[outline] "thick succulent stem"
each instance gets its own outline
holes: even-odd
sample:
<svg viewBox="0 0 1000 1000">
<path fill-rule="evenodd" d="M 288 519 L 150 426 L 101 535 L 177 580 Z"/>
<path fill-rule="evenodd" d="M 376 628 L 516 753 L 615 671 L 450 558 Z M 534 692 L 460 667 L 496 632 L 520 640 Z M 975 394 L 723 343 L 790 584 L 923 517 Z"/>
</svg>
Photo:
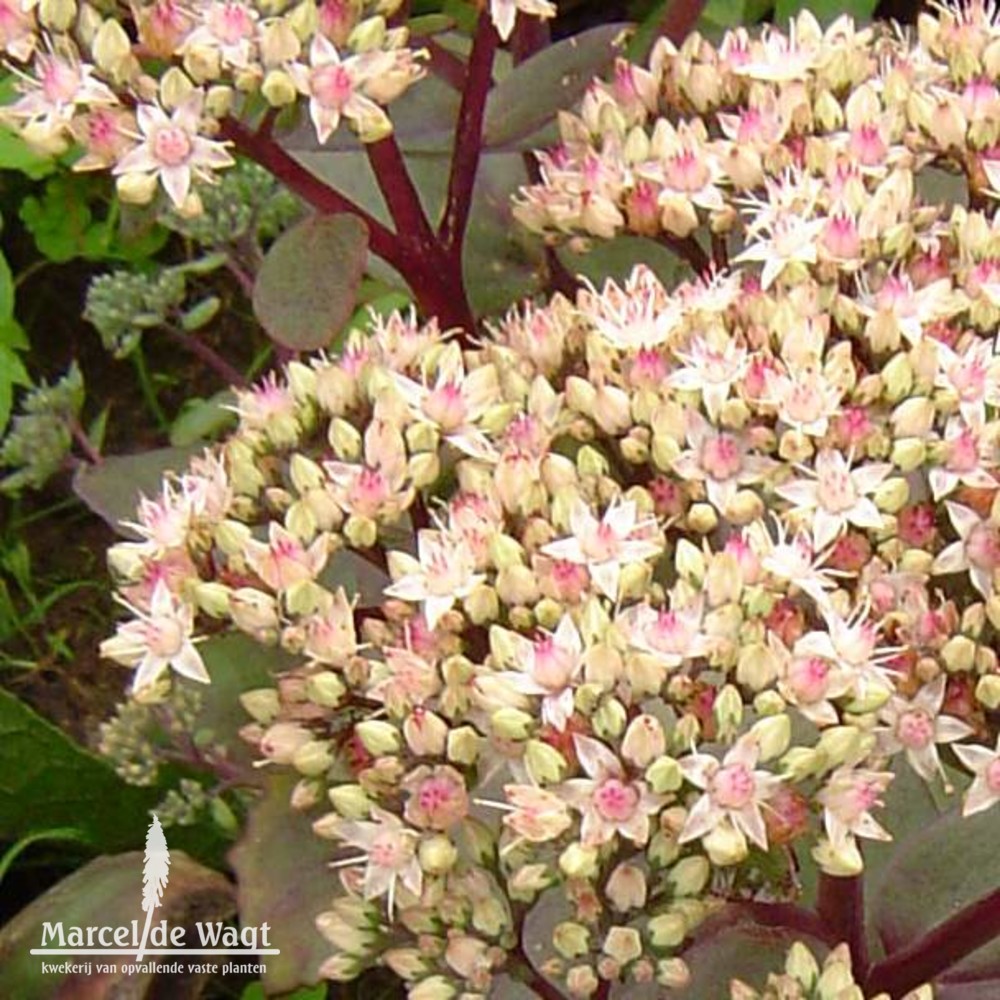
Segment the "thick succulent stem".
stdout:
<svg viewBox="0 0 1000 1000">
<path fill-rule="evenodd" d="M 869 964 L 864 916 L 864 895 L 863 876 L 839 877 L 821 873 L 819 882 L 818 903 L 817 909 L 821 919 L 834 939 L 847 943 L 851 952 L 853 968 L 858 979 L 863 979 L 867 971 Z"/>
<path fill-rule="evenodd" d="M 912 943 L 871 966 L 864 984 L 866 995 L 885 992 L 897 1000 L 913 989 L 930 981 L 982 946 L 1000 937 L 1000 889 L 997 889 L 963 909 Z"/>
<path fill-rule="evenodd" d="M 664 35 L 678 45 L 690 34 L 697 22 L 705 5 L 706 0 L 673 0 L 666 9 L 659 25 L 659 34 Z"/>
<path fill-rule="evenodd" d="M 465 235 L 483 143 L 483 126 L 487 99 L 492 82 L 493 62 L 500 41 L 489 14 L 483 13 L 480 18 L 469 61 L 466 83 L 460 108 L 450 174 L 445 214 L 440 229 L 441 240 L 455 264 L 460 266 Z"/>
</svg>

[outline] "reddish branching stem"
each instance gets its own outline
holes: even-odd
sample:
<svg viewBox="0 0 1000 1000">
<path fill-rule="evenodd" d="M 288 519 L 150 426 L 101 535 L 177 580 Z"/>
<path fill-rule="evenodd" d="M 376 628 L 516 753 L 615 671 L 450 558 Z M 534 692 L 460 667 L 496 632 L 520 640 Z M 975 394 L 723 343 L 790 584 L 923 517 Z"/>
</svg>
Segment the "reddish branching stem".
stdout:
<svg viewBox="0 0 1000 1000">
<path fill-rule="evenodd" d="M 246 388 L 248 384 L 246 377 L 207 344 L 196 336 L 172 325 L 164 326 L 165 331 L 178 345 L 200 359 L 207 367 L 213 371 L 228 385 L 240 388 Z"/>
<path fill-rule="evenodd" d="M 665 36 L 679 46 L 695 27 L 707 0 L 673 0 L 668 6 L 660 22 L 658 33 Z"/>
<path fill-rule="evenodd" d="M 821 872 L 819 882 L 817 911 L 830 936 L 838 942 L 846 942 L 850 950 L 855 974 L 860 980 L 866 975 L 869 963 L 864 916 L 864 889 L 862 876 L 838 877 Z"/>
<path fill-rule="evenodd" d="M 864 984 L 866 995 L 885 992 L 897 1000 L 913 989 L 932 980 L 984 945 L 1000 937 L 1000 888 L 968 906 L 912 943 L 871 966 Z"/>
<path fill-rule="evenodd" d="M 385 138 L 364 146 L 379 188 L 394 222 L 398 239 L 404 243 L 418 248 L 425 253 L 432 249 L 436 241 L 425 212 L 394 133 Z"/>
<path fill-rule="evenodd" d="M 440 237 L 453 262 L 460 264 L 464 239 L 483 145 L 483 127 L 487 99 L 492 82 L 493 66 L 499 38 L 488 13 L 483 12 L 480 18 L 469 61 L 467 79 L 460 108 L 450 174 L 445 215 L 440 228 Z"/>
<path fill-rule="evenodd" d="M 412 43 L 415 47 L 424 48 L 428 54 L 428 63 L 431 73 L 436 76 L 458 92 L 462 92 L 465 88 L 467 76 L 467 69 L 463 60 L 441 45 L 434 39 L 429 37 L 413 38 Z"/>
</svg>

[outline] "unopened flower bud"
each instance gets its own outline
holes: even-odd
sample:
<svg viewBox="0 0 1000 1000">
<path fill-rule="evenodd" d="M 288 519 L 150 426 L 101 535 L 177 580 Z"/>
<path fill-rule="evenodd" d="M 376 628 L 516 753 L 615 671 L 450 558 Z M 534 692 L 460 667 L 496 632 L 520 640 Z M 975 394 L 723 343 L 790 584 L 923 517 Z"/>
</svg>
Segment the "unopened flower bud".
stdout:
<svg viewBox="0 0 1000 1000">
<path fill-rule="evenodd" d="M 618 912 L 626 912 L 631 909 L 641 909 L 645 906 L 647 897 L 647 880 L 643 870 L 636 865 L 628 863 L 619 863 L 612 872 L 605 886 L 604 893 Z"/>
<path fill-rule="evenodd" d="M 242 707 L 255 721 L 265 725 L 269 724 L 280 712 L 280 701 L 278 691 L 274 688 L 262 688 L 246 691 L 238 696 Z"/>
<path fill-rule="evenodd" d="M 531 777 L 540 784 L 550 784 L 561 780 L 567 766 L 567 762 L 561 753 L 551 745 L 541 740 L 533 739 L 526 744 L 524 756 L 524 762 Z"/>
<path fill-rule="evenodd" d="M 748 856 L 748 847 L 745 836 L 730 823 L 723 823 L 718 825 L 702 838 L 702 844 L 711 862 L 715 865 L 721 867 L 726 867 L 738 864 Z"/>
<path fill-rule="evenodd" d="M 306 694 L 310 701 L 322 707 L 333 708 L 339 704 L 346 692 L 346 688 L 340 677 L 331 671 L 321 671 L 308 677 L 306 684 Z"/>
<path fill-rule="evenodd" d="M 333 758 L 328 741 L 310 740 L 295 751 L 291 761 L 293 767 L 302 774 L 308 777 L 318 777 L 326 773 L 333 764 Z"/>
<path fill-rule="evenodd" d="M 672 949 L 681 944 L 688 932 L 687 924 L 682 916 L 674 912 L 668 912 L 652 918 L 647 925 L 647 931 L 650 941 L 654 948 L 663 949 Z"/>
<path fill-rule="evenodd" d="M 645 768 L 666 752 L 666 738 L 662 724 L 654 715 L 642 714 L 633 719 L 626 730 L 621 747 L 621 754 L 623 758 L 637 768 Z"/>
<path fill-rule="evenodd" d="M 564 849 L 559 858 L 559 868 L 569 878 L 589 878 L 596 874 L 598 867 L 598 848 L 591 846 L 585 846 L 578 842 L 574 842 Z"/>
<path fill-rule="evenodd" d="M 683 783 L 683 774 L 677 761 L 671 757 L 661 756 L 650 764 L 645 773 L 645 779 L 655 793 L 662 794 L 671 793 L 677 791 Z"/>
<path fill-rule="evenodd" d="M 359 784 L 336 784 L 328 790 L 328 797 L 334 808 L 342 817 L 353 820 L 365 819 L 369 815 L 373 803 Z"/>
<path fill-rule="evenodd" d="M 354 730 L 355 734 L 369 753 L 376 757 L 397 753 L 401 746 L 399 733 L 395 726 L 387 722 L 369 719 L 356 724 Z"/>
<path fill-rule="evenodd" d="M 957 635 L 949 639 L 940 652 L 947 670 L 951 673 L 971 671 L 974 666 L 976 647 L 976 643 L 965 635 Z"/>
<path fill-rule="evenodd" d="M 614 739 L 622 734 L 627 720 L 627 713 L 623 705 L 615 698 L 609 698 L 604 700 L 592 716 L 592 724 L 595 734 L 603 739 Z"/>
<path fill-rule="evenodd" d="M 790 743 L 791 735 L 791 723 L 788 714 L 782 713 L 758 720 L 750 729 L 750 735 L 756 742 L 759 748 L 761 761 L 769 761 L 785 753 Z"/>
<path fill-rule="evenodd" d="M 587 927 L 574 921 L 564 921 L 554 926 L 552 934 L 552 942 L 555 949 L 563 958 L 572 959 L 589 951 L 589 941 L 590 933 Z"/>
<path fill-rule="evenodd" d="M 501 739 L 516 740 L 526 739 L 534 727 L 534 717 L 528 713 L 512 707 L 504 707 L 494 712 L 491 717 L 491 727 L 494 733 Z"/>
<path fill-rule="evenodd" d="M 692 505 L 687 514 L 687 524 L 690 529 L 698 534 L 707 534 L 713 531 L 718 525 L 718 515 L 714 507 L 707 503 L 697 503 Z"/>
<path fill-rule="evenodd" d="M 713 712 L 717 725 L 720 739 L 727 741 L 734 739 L 742 722 L 744 705 L 742 697 L 738 689 L 733 685 L 727 683 L 719 692 L 715 699 L 713 706 Z"/>
<path fill-rule="evenodd" d="M 483 739 L 472 726 L 463 726 L 449 731 L 447 741 L 447 759 L 454 764 L 468 765 L 476 764 L 483 741 Z"/>
<path fill-rule="evenodd" d="M 422 841 L 419 847 L 418 857 L 421 868 L 429 875 L 444 875 L 454 867 L 458 857 L 457 849 L 450 839 L 442 835 L 437 835 Z"/>
<path fill-rule="evenodd" d="M 602 948 L 603 952 L 619 963 L 623 965 L 633 961 L 642 955 L 642 942 L 638 930 L 631 927 L 615 926 L 610 928 L 605 938 Z"/>
<path fill-rule="evenodd" d="M 668 875 L 668 882 L 672 887 L 676 896 L 695 896 L 699 895 L 707 883 L 711 871 L 708 859 L 700 855 L 696 855 L 682 859 L 672 867 Z"/>
</svg>

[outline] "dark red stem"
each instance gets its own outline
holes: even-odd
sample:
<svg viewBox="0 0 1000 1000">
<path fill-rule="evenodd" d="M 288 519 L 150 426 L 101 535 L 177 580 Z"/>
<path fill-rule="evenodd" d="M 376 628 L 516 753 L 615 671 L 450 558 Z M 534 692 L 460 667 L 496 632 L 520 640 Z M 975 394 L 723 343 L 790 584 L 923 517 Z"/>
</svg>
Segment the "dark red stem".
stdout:
<svg viewBox="0 0 1000 1000">
<path fill-rule="evenodd" d="M 546 47 L 550 43 L 551 35 L 548 19 L 528 16 L 518 16 L 514 30 L 508 46 L 515 65 L 518 65 Z"/>
<path fill-rule="evenodd" d="M 225 382 L 229 385 L 244 389 L 248 384 L 247 380 L 243 373 L 230 364 L 213 349 L 197 337 L 169 324 L 163 328 L 178 344 L 201 360 Z"/>
<path fill-rule="evenodd" d="M 470 210 L 483 142 L 483 125 L 487 100 L 492 81 L 493 65 L 499 38 L 488 13 L 484 12 L 480 17 L 469 60 L 467 78 L 458 117 L 455 143 L 452 159 L 445 213 L 439 232 L 443 244 L 454 262 L 461 263 L 463 241 Z"/>
<path fill-rule="evenodd" d="M 413 46 L 423 48 L 427 51 L 429 58 L 428 64 L 432 73 L 458 92 L 462 92 L 465 88 L 467 73 L 464 61 L 430 37 L 412 39 Z"/>
<path fill-rule="evenodd" d="M 861 979 L 866 975 L 869 963 L 864 916 L 864 885 L 862 876 L 838 877 L 821 872 L 819 882 L 817 911 L 830 936 L 838 942 L 846 942 L 850 950 L 854 972 L 857 978 Z"/>
<path fill-rule="evenodd" d="M 70 431 L 72 437 L 84 454 L 89 463 L 95 465 L 101 465 L 103 458 L 99 451 L 93 445 L 77 419 L 74 417 L 67 421 L 67 425 Z"/>
<path fill-rule="evenodd" d="M 658 34 L 665 36 L 679 46 L 695 27 L 707 0 L 674 0 L 669 5 L 660 22 Z"/>
<path fill-rule="evenodd" d="M 1000 936 L 1000 888 L 968 906 L 904 948 L 891 954 L 871 967 L 864 983 L 866 996 L 886 991 L 894 1000 L 898 1000 L 911 990 L 934 979 L 974 951 Z"/>
<path fill-rule="evenodd" d="M 681 238 L 668 233 L 662 233 L 658 240 L 674 253 L 686 261 L 699 276 L 709 271 L 711 263 L 710 258 L 694 237 Z"/>
<path fill-rule="evenodd" d="M 420 200 L 419 194 L 413 182 L 395 135 L 391 134 L 385 138 L 364 146 L 376 178 L 377 183 L 392 217 L 398 240 L 418 246 L 424 252 L 429 251 L 436 241 Z"/>
</svg>

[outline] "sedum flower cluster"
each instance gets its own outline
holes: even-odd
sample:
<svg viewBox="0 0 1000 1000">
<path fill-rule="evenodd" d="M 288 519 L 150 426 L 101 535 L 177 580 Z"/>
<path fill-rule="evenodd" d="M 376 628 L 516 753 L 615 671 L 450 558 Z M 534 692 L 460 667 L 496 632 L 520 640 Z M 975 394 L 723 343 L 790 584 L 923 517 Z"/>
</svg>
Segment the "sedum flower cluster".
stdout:
<svg viewBox="0 0 1000 1000">
<path fill-rule="evenodd" d="M 570 203 L 578 167 L 591 179 L 652 173 L 657 231 L 685 239 L 684 204 L 716 232 L 742 240 L 739 256 L 671 289 L 643 266 L 623 280 L 515 308 L 476 342 L 399 312 L 352 333 L 341 355 L 295 362 L 237 396 L 238 431 L 139 505 L 132 540 L 109 554 L 130 617 L 102 651 L 135 671 L 134 697 L 148 703 L 167 696 L 173 675 L 209 683 L 200 641 L 234 629 L 295 659 L 272 687 L 244 694 L 247 738 L 263 763 L 299 775 L 290 807 L 313 811 L 315 835 L 331 841 L 330 908 L 317 923 L 333 948 L 322 974 L 346 979 L 379 962 L 397 972 L 417 999 L 481 996 L 518 959 L 574 997 L 605 996 L 608 982 L 682 984 L 688 974 L 678 949 L 729 889 L 776 891 L 752 881 L 756 857 L 806 850 L 833 876 L 861 871 L 860 840 L 892 838 L 882 801 L 901 767 L 960 793 L 966 815 L 1000 800 L 1000 754 L 994 712 L 1000 705 L 1000 502 L 997 476 L 1000 376 L 992 335 L 1000 316 L 1000 233 L 990 201 L 997 31 L 977 6 L 922 21 L 918 41 L 840 22 L 824 35 L 804 16 L 791 36 L 729 34 L 716 51 L 699 41 L 675 54 L 661 44 L 653 71 L 625 70 L 590 94 L 584 110 L 604 132 L 567 123 L 577 143 L 550 160 L 546 185 L 524 194 L 533 211 Z M 661 94 L 705 117 L 656 127 L 648 144 L 637 138 Z M 948 205 L 922 192 L 947 169 L 962 194 Z M 631 195 L 613 182 L 604 200 L 580 196 L 579 204 L 617 211 Z M 600 234 L 581 213 L 558 226 Z M 760 168 L 738 181 L 735 160 Z"/>
<path fill-rule="evenodd" d="M 161 185 L 174 206 L 188 216 L 200 214 L 201 204 L 194 187 L 235 162 L 219 132 L 227 116 L 249 119 L 301 106 L 306 110 L 319 143 L 324 145 L 345 121 L 366 144 L 385 138 L 393 129 L 386 108 L 424 75 L 426 52 L 409 46 L 408 28 L 390 22 L 403 4 L 399 0 L 136 0 L 121 13 L 81 0 L 0 0 L 0 46 L 18 80 L 19 97 L 0 111 L 0 117 L 36 149 L 59 154 L 74 144 L 83 150 L 73 169 L 112 171 L 122 200 L 147 204 Z M 556 8 L 547 0 L 490 0 L 489 11 L 501 38 L 510 38 L 518 15 L 552 17 Z"/>
<path fill-rule="evenodd" d="M 759 991 L 739 980 L 732 980 L 730 1000 L 865 1000 L 865 994 L 853 979 L 851 954 L 845 943 L 832 950 L 821 965 L 804 945 L 796 943 L 788 952 L 783 974 L 771 974 L 763 990 Z M 902 1000 L 928 1000 L 932 996 L 929 987 L 922 987 L 908 993 Z M 871 1000 L 889 1000 L 889 993 L 882 993 Z"/>
</svg>

